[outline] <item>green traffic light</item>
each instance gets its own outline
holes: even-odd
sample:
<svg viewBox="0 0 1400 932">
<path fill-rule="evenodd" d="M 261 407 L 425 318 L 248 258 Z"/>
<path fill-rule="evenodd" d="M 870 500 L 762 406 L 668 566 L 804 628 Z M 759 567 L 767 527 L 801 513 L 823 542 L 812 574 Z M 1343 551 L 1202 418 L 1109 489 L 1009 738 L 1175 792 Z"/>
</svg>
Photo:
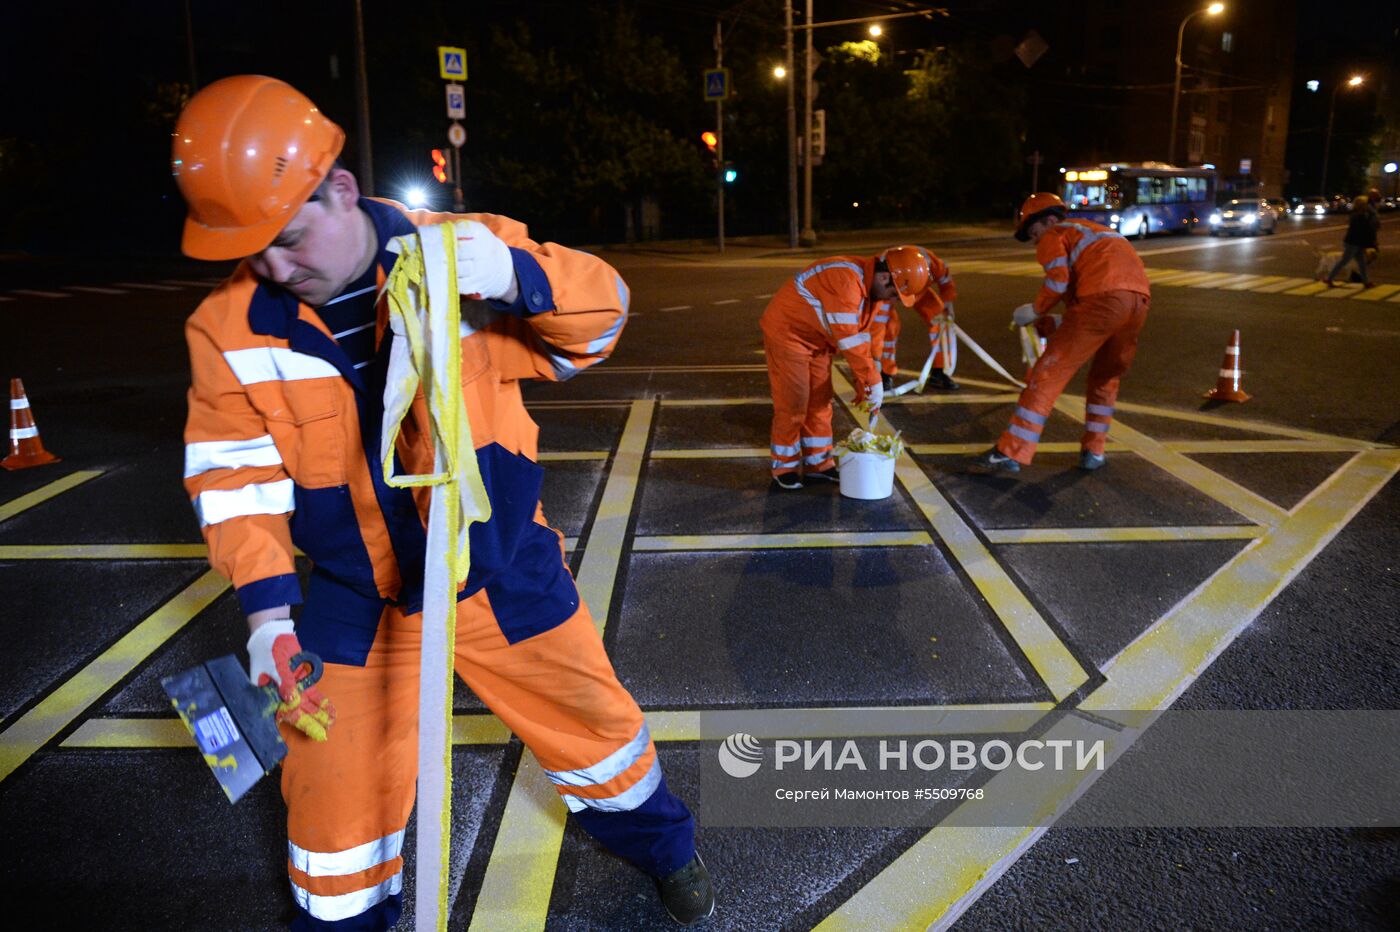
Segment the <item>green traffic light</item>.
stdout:
<svg viewBox="0 0 1400 932">
<path fill-rule="evenodd" d="M 724 179 L 726 183 L 732 183 L 736 181 L 738 174 L 736 170 L 732 169 L 726 169 L 724 173 Z"/>
</svg>

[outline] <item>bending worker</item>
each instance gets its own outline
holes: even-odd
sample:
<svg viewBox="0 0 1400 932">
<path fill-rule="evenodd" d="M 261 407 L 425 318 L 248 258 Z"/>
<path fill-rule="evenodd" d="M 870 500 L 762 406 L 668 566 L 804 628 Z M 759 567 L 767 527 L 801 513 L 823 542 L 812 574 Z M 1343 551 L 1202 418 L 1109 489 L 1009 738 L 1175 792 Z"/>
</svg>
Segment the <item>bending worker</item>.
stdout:
<svg viewBox="0 0 1400 932">
<path fill-rule="evenodd" d="M 818 260 L 786 283 L 775 295 L 760 318 L 774 407 L 771 431 L 771 474 L 778 489 L 801 489 L 804 480 L 837 481 L 838 473 L 833 456 L 831 367 L 834 354 L 840 352 L 850 365 L 856 389 L 856 401 L 867 403 L 873 417 L 884 399 L 877 353 L 873 352 L 871 330 L 876 307 L 897 297 L 909 307 L 928 289 L 929 269 L 924 252 L 915 246 L 900 246 L 873 257 L 835 257 Z"/>
<path fill-rule="evenodd" d="M 1122 235 L 1098 223 L 1066 217 L 1067 205 L 1053 193 L 1032 194 L 1019 209 L 1016 240 L 1033 242 L 1046 276 L 1033 304 L 1021 305 L 1013 314 L 1014 326 L 1034 325 L 1048 339 L 1043 353 L 1030 371 L 1010 423 L 993 448 L 974 458 L 971 465 L 976 470 L 1014 473 L 1032 461 L 1042 431 L 1056 400 L 1078 368 L 1090 359 L 1086 397 L 1085 430 L 1081 438 L 1079 468 L 1092 471 L 1105 465 L 1104 451 L 1120 381 L 1131 365 L 1150 304 L 1149 285 L 1141 259 Z M 1048 313 L 1062 298 L 1067 305 L 1061 323 Z"/>
<path fill-rule="evenodd" d="M 926 387 L 955 392 L 960 387 L 943 369 L 952 362 L 945 355 L 941 347 L 941 339 L 944 325 L 953 321 L 957 287 L 948 267 L 936 254 L 918 246 L 928 264 L 932 286 L 922 294 L 913 306 L 926 323 L 931 347 L 934 357 Z M 901 328 L 901 321 L 896 307 L 885 304 L 877 308 L 872 329 L 872 351 L 879 350 L 883 389 L 887 391 L 893 388 L 895 379 L 898 374 L 897 343 Z"/>
<path fill-rule="evenodd" d="M 379 454 L 386 364 L 393 339 L 381 288 L 397 260 L 389 241 L 420 226 L 455 221 L 462 318 L 463 396 L 492 513 L 489 522 L 470 524 L 470 573 L 457 603 L 455 671 L 536 756 L 579 824 L 610 850 L 657 878 L 664 905 L 680 921 L 697 921 L 714 907 L 708 876 L 694 849 L 694 823 L 686 806 L 668 791 L 642 712 L 618 681 L 562 557 L 562 535 L 545 523 L 538 501 L 537 429 L 522 405 L 520 378 L 563 379 L 609 355 L 626 320 L 629 291 L 615 270 L 591 255 L 529 240 L 525 226 L 503 216 L 435 214 L 360 196 L 357 179 L 338 162 L 345 134 L 297 90 L 274 78 L 244 75 L 217 81 L 197 93 L 180 116 L 174 136 L 173 171 L 189 209 L 182 250 L 194 259 L 243 259 L 230 277 L 204 300 L 185 326 L 193 374 L 187 425 L 185 480 L 215 567 L 231 579 L 249 623 L 250 679 L 277 685 L 284 701 L 278 713 L 289 748 L 281 779 L 288 820 L 288 869 L 297 910 L 292 929 L 389 929 L 402 911 L 404 830 L 414 803 L 427 495 L 385 485 Z M 396 454 L 409 474 L 434 471 L 426 410 L 420 396 L 398 439 Z M 320 684 L 299 694 L 289 659 L 304 647 L 324 659 Z M 313 563 L 304 599 L 296 576 L 295 547 Z"/>
</svg>

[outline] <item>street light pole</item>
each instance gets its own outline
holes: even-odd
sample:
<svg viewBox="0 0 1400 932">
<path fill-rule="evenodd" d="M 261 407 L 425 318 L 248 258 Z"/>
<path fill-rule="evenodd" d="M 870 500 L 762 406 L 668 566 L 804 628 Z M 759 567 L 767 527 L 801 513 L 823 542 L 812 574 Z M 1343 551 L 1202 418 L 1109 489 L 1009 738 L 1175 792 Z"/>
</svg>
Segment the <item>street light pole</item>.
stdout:
<svg viewBox="0 0 1400 932">
<path fill-rule="evenodd" d="M 786 111 L 788 154 L 789 249 L 797 247 L 799 242 L 798 225 L 795 93 L 794 46 L 792 0 L 785 0 L 785 63 L 787 83 L 787 100 Z"/>
<path fill-rule="evenodd" d="M 1171 123 L 1167 160 L 1169 164 L 1175 164 L 1175 153 L 1177 137 L 1179 103 L 1183 65 L 1182 50 L 1185 27 L 1191 19 L 1201 14 L 1216 15 L 1224 10 L 1224 3 L 1213 3 L 1206 8 L 1194 11 L 1182 19 L 1178 31 L 1175 59 L 1175 76 L 1172 100 Z"/>
<path fill-rule="evenodd" d="M 813 163 L 812 140 L 813 118 L 813 73 L 815 66 L 813 51 L 813 36 L 811 26 L 813 19 L 813 0 L 806 0 L 806 34 L 804 68 L 804 114 L 803 175 L 804 185 L 803 226 L 799 243 L 804 246 L 816 245 L 816 236 L 812 220 L 812 171 Z"/>
<path fill-rule="evenodd" d="M 723 97 L 715 100 L 716 112 L 716 181 L 718 236 L 718 250 L 721 255 L 725 252 L 725 200 L 724 177 L 725 168 L 724 149 Z M 717 19 L 714 42 L 716 54 L 716 69 L 720 71 L 723 67 L 723 43 L 722 20 Z"/>
<path fill-rule="evenodd" d="M 1330 99 L 1328 120 L 1324 146 L 1324 150 L 1321 174 L 1319 195 L 1326 198 L 1327 175 L 1330 152 L 1330 143 L 1332 135 L 1336 95 L 1343 85 L 1339 83 L 1333 87 Z M 1358 86 L 1365 80 L 1360 76 L 1353 76 L 1346 82 L 1346 86 Z"/>
</svg>

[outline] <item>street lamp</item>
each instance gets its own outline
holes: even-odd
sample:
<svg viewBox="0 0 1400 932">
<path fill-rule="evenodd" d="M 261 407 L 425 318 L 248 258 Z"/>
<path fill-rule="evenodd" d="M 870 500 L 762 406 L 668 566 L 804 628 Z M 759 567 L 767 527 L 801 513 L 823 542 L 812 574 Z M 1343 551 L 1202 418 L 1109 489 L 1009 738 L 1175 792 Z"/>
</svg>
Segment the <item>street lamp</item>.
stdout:
<svg viewBox="0 0 1400 932">
<path fill-rule="evenodd" d="M 786 68 L 779 64 L 772 69 L 772 73 L 775 78 L 780 80 L 785 78 L 787 74 Z"/>
<path fill-rule="evenodd" d="M 883 29 L 879 24 L 872 24 L 869 28 L 869 34 L 873 37 L 878 37 L 882 35 Z"/>
<path fill-rule="evenodd" d="M 1400 178 L 1396 177 L 1397 169 L 1400 169 L 1400 165 L 1393 161 L 1389 161 L 1383 167 L 1384 173 L 1392 177 L 1392 196 L 1396 196 L 1400 191 Z"/>
<path fill-rule="evenodd" d="M 1330 97 L 1329 112 L 1324 148 L 1319 195 L 1326 197 L 1327 185 L 1327 175 L 1335 107 L 1336 93 L 1342 86 L 1355 87 L 1360 86 L 1364 81 L 1364 77 L 1360 75 L 1354 75 L 1346 81 L 1344 85 L 1340 83 L 1334 86 Z"/>
<path fill-rule="evenodd" d="M 1192 18 L 1202 14 L 1214 16 L 1223 12 L 1226 6 L 1222 3 L 1216 2 L 1205 8 L 1191 12 L 1180 22 L 1175 58 L 1175 79 L 1172 104 L 1171 126 L 1167 160 L 1169 164 L 1175 164 L 1175 150 L 1177 134 L 1179 102 L 1183 64 L 1182 59 L 1182 47 L 1185 27 Z"/>
</svg>

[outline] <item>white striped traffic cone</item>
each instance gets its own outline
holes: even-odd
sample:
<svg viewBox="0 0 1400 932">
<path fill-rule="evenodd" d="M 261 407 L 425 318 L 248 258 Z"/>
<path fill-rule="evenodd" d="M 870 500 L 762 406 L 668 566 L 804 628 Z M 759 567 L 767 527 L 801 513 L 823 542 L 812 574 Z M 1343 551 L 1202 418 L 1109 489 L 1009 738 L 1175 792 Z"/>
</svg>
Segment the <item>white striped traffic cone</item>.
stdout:
<svg viewBox="0 0 1400 932">
<path fill-rule="evenodd" d="M 1242 370 L 1240 366 L 1240 330 L 1234 330 L 1232 337 L 1225 351 L 1225 355 L 1221 365 L 1216 386 L 1203 396 L 1207 399 L 1220 401 L 1241 402 L 1247 401 L 1252 397 L 1241 389 Z"/>
<path fill-rule="evenodd" d="M 16 470 L 56 462 L 60 459 L 45 449 L 39 435 L 22 382 L 19 378 L 12 378 L 10 385 L 11 393 L 10 408 L 10 453 L 0 463 L 5 469 Z"/>
</svg>

